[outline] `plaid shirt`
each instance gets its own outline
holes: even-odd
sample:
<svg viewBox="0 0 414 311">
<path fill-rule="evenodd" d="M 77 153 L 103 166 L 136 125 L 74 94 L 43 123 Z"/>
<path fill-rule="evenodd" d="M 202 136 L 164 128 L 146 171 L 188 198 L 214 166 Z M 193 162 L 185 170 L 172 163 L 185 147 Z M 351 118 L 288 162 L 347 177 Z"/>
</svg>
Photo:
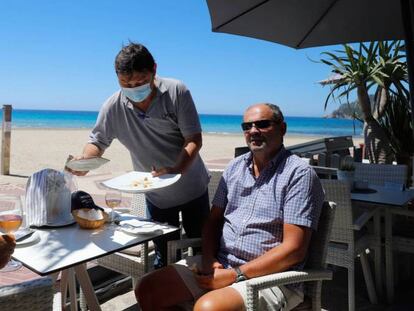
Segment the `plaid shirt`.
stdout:
<svg viewBox="0 0 414 311">
<path fill-rule="evenodd" d="M 218 260 L 226 267 L 232 267 L 241 265 L 256 258 L 283 242 L 283 224 L 288 223 L 308 227 L 316 230 L 324 197 L 323 190 L 318 177 L 312 168 L 298 157 L 293 155 L 282 146 L 278 153 L 256 179 L 253 174 L 252 157 L 251 153 L 240 156 L 233 160 L 223 174 L 213 201 L 214 206 L 225 209 L 224 216 L 224 223 L 218 256 Z M 292 268 L 293 269 L 303 269 L 304 261 Z"/>
</svg>

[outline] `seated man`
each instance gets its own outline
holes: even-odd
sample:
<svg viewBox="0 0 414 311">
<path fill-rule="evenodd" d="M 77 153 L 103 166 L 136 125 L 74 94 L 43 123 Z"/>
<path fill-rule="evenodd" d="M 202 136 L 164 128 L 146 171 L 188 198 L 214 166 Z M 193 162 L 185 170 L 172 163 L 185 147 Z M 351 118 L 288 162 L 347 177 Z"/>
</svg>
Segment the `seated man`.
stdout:
<svg viewBox="0 0 414 311">
<path fill-rule="evenodd" d="M 6 235 L 0 235 L 0 269 L 4 267 L 10 260 L 15 248 L 16 244 L 14 237 L 11 235 L 4 234 Z"/>
<path fill-rule="evenodd" d="M 246 110 L 242 127 L 247 144 L 251 152 L 235 158 L 224 172 L 212 204 L 213 206 L 203 232 L 202 256 L 195 256 L 146 275 L 138 285 L 135 292 L 142 310 L 166 310 L 187 302 L 195 302 L 194 310 L 244 310 L 246 298 L 246 280 L 256 277 L 287 270 L 303 268 L 312 231 L 316 230 L 324 197 L 320 181 L 310 166 L 284 148 L 283 137 L 286 132 L 286 124 L 278 106 L 270 104 L 256 104 Z M 293 286 L 282 286 L 260 291 L 260 310 L 290 310 L 304 300 L 301 283 Z"/>
</svg>

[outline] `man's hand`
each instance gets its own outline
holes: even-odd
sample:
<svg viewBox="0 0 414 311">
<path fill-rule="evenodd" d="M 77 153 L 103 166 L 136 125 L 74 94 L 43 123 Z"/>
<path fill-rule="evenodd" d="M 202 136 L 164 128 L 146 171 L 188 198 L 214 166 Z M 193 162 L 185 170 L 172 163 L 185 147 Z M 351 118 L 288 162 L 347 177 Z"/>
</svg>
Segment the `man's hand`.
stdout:
<svg viewBox="0 0 414 311">
<path fill-rule="evenodd" d="M 167 174 L 179 174 L 180 172 L 174 168 L 172 167 L 163 167 L 158 169 L 153 166 L 152 167 L 151 173 L 153 177 L 156 177 Z"/>
<path fill-rule="evenodd" d="M 14 237 L 11 235 L 6 235 L 8 234 L 4 235 L 0 235 L 0 268 L 2 268 L 8 263 L 11 258 L 12 253 L 13 254 L 16 244 Z"/>
<path fill-rule="evenodd" d="M 212 290 L 222 288 L 232 284 L 236 278 L 236 272 L 232 269 L 215 268 L 213 274 L 207 275 L 196 274 L 194 275 L 197 282 L 200 287 L 208 290 Z"/>
<path fill-rule="evenodd" d="M 200 272 L 201 274 L 208 275 L 213 274 L 215 269 L 222 269 L 224 268 L 222 264 L 215 258 L 204 258 L 203 256 L 202 261 L 202 266 Z"/>
<path fill-rule="evenodd" d="M 65 170 L 73 174 L 73 175 L 80 176 L 84 176 L 90 171 L 79 171 L 73 170 L 68 167 L 65 164 Z M 68 163 L 70 161 L 84 159 L 86 158 L 83 156 L 75 156 L 69 155 L 67 160 L 66 163 Z"/>
</svg>

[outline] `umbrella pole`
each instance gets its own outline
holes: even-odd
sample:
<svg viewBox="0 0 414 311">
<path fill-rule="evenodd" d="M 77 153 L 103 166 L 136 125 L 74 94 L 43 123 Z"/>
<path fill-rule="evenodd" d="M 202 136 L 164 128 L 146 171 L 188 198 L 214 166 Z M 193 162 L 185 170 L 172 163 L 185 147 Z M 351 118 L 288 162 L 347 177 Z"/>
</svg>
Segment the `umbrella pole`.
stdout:
<svg viewBox="0 0 414 311">
<path fill-rule="evenodd" d="M 403 20 L 403 24 L 405 36 L 406 55 L 409 83 L 410 100 L 411 108 L 412 121 L 414 124 L 414 103 L 413 99 L 414 93 L 414 47 L 412 26 L 411 15 L 411 0 L 401 0 L 401 7 Z"/>
</svg>

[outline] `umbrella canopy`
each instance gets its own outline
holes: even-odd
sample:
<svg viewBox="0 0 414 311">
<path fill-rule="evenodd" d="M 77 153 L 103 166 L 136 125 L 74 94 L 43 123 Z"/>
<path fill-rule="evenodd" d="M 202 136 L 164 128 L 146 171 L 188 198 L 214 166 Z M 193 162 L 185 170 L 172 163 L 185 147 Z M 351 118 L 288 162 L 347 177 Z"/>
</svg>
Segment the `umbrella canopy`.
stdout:
<svg viewBox="0 0 414 311">
<path fill-rule="evenodd" d="M 404 29 L 401 14 L 401 5 L 399 0 L 236 0 L 207 0 L 211 18 L 213 31 L 241 35 L 275 42 L 295 48 L 302 48 L 356 42 L 389 40 L 398 39 L 405 39 Z"/>
<path fill-rule="evenodd" d="M 357 42 L 396 40 L 405 39 L 406 43 L 407 60 L 411 98 L 413 98 L 414 90 L 414 61 L 413 28 L 411 20 L 411 15 L 413 0 L 276 0 L 207 0 L 212 24 L 213 31 L 240 35 L 275 42 L 298 49 L 303 48 Z M 413 101 L 411 101 L 413 121 L 414 117 Z"/>
</svg>

